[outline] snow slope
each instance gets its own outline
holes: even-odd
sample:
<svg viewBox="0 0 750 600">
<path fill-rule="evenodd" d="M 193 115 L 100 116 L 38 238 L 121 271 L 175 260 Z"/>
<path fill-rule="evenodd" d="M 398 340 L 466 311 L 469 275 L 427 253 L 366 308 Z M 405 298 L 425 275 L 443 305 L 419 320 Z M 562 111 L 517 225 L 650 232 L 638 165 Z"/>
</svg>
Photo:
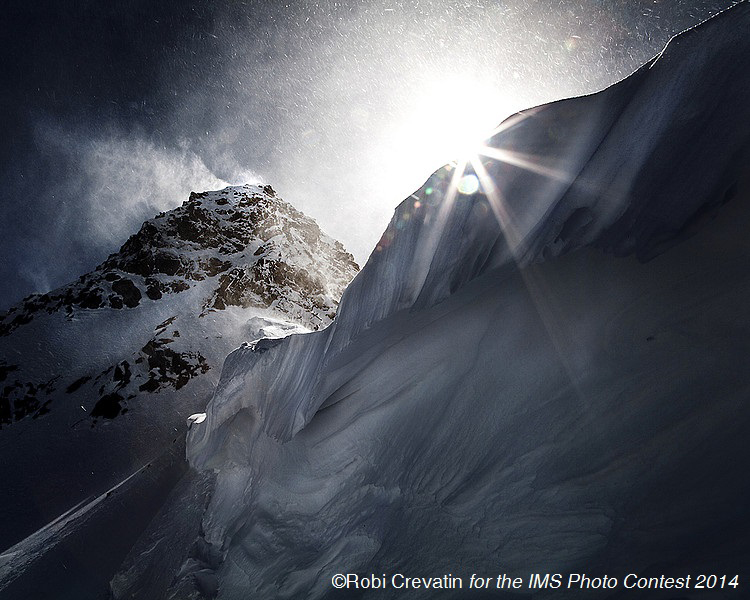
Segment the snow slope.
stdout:
<svg viewBox="0 0 750 600">
<path fill-rule="evenodd" d="M 204 406 L 218 380 L 221 363 L 229 352 L 244 342 L 321 329 L 331 323 L 343 290 L 358 270 L 351 256 L 313 221 L 276 196 L 273 188 L 247 185 L 194 194 L 182 206 L 152 218 L 103 264 L 73 283 L 43 295 L 32 295 L 0 317 L 0 454 L 2 458 L 0 496 L 0 547 L 3 551 L 79 503 L 101 495 L 137 470 L 167 454 L 181 459 L 187 416 Z M 20 569 L 3 574 L 0 568 L 0 590 Z"/>
<path fill-rule="evenodd" d="M 178 496 L 136 546 L 111 586 L 114 598 L 320 598 L 337 595 L 329 583 L 334 573 L 402 573 L 415 576 L 584 571 L 599 575 L 722 572 L 747 576 L 749 527 L 745 515 L 750 483 L 745 435 L 750 421 L 750 315 L 750 247 L 746 233 L 750 222 L 750 37 L 750 5 L 746 2 L 673 39 L 665 51 L 630 77 L 600 93 L 545 105 L 510 118 L 488 143 L 494 150 L 459 174 L 445 166 L 399 206 L 375 253 L 345 292 L 334 324 L 325 331 L 244 345 L 229 356 L 203 422 L 191 426 L 187 457 L 213 489 L 199 523 L 175 523 L 176 508 L 197 489 Z M 455 193 L 456 183 L 476 173 L 483 185 L 477 193 Z M 174 555 L 185 531 L 199 531 L 178 561 Z M 397 598 L 399 591 L 359 591 L 355 597 Z M 434 591 L 412 591 L 409 598 L 434 597 Z M 555 590 L 555 597 L 580 597 L 580 593 Z M 725 592 L 702 592 L 700 598 L 724 597 Z M 648 596 L 675 598 L 674 590 Z"/>
</svg>

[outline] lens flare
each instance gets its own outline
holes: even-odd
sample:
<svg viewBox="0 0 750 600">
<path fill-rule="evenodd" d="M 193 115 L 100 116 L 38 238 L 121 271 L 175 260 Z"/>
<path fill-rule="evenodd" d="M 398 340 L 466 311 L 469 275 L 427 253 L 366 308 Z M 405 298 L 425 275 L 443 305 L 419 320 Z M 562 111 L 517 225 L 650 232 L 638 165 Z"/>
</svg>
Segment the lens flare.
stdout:
<svg viewBox="0 0 750 600">
<path fill-rule="evenodd" d="M 459 193 L 465 195 L 469 195 L 473 194 L 479 190 L 480 184 L 477 176 L 472 174 L 468 174 L 463 176 L 459 181 L 457 188 Z"/>
</svg>

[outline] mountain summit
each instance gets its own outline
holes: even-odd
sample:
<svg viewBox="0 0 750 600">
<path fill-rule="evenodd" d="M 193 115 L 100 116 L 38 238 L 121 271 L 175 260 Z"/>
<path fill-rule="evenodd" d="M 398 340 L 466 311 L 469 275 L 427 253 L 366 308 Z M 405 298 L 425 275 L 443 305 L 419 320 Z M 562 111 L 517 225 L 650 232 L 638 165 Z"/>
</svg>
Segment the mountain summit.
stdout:
<svg viewBox="0 0 750 600">
<path fill-rule="evenodd" d="M 186 417 L 205 403 L 218 379 L 220 365 L 228 353 L 245 342 L 322 329 L 331 323 L 344 289 L 359 268 L 340 243 L 323 233 L 315 222 L 278 197 L 271 186 L 246 185 L 193 194 L 180 206 L 150 219 L 101 265 L 72 283 L 48 293 L 31 295 L 0 317 L 0 452 L 4 458 L 4 485 L 0 495 L 0 514 L 8 525 L 0 536 L 0 546 L 5 547 L 50 515 L 68 508 L 84 495 L 75 488 L 95 492 L 85 481 L 116 473 L 153 453 L 159 442 L 171 444 L 176 431 L 184 431 Z M 41 480 L 40 467 L 47 471 L 57 468 L 66 475 L 65 489 L 45 491 L 43 518 L 38 508 L 18 500 Z"/>
<path fill-rule="evenodd" d="M 145 358 L 149 368 L 132 375 L 133 363 L 103 365 L 112 373 L 113 387 L 119 390 L 132 380 L 139 382 L 139 391 L 156 391 L 165 384 L 179 389 L 191 378 L 216 366 L 232 346 L 215 340 L 231 335 L 237 319 L 262 318 L 287 322 L 309 331 L 330 325 L 345 287 L 359 269 L 340 243 L 325 235 L 315 222 L 278 197 L 270 186 L 244 186 L 193 194 L 181 206 L 150 219 L 123 246 L 96 269 L 68 285 L 48 293 L 31 295 L 0 317 L 0 377 L 4 385 L 0 407 L 0 427 L 29 415 L 35 418 L 52 410 L 51 397 L 64 388 L 69 394 L 100 374 L 91 371 L 101 356 L 117 355 L 110 343 L 91 351 L 104 328 L 107 340 L 117 339 L 120 348 L 152 331 L 135 362 Z M 44 342 L 46 351 L 29 366 L 17 359 L 22 347 Z M 185 340 L 195 329 L 202 332 L 201 341 Z M 260 333 L 244 330 L 249 340 Z M 247 338 L 239 337 L 230 342 L 238 345 Z"/>
</svg>

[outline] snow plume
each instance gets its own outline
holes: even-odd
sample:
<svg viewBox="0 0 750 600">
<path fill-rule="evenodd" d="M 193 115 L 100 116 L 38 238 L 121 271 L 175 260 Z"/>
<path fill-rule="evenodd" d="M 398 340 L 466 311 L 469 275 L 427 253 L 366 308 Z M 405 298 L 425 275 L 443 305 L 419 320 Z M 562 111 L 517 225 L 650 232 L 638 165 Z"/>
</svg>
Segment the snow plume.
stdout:
<svg viewBox="0 0 750 600">
<path fill-rule="evenodd" d="M 197 155 L 190 151 L 185 144 L 177 148 L 158 147 L 154 142 L 117 132 L 105 136 L 91 137 L 53 127 L 45 126 L 38 129 L 38 145 L 48 153 L 63 154 L 65 161 L 77 176 L 60 182 L 52 182 L 52 195 L 62 191 L 69 197 L 73 196 L 68 188 L 75 188 L 78 203 L 62 207 L 62 220 L 79 228 L 81 223 L 72 223 L 84 219 L 85 232 L 81 230 L 81 237 L 88 241 L 92 238 L 102 242 L 113 241 L 117 244 L 154 213 L 178 206 L 192 190 L 218 189 L 229 184 L 214 175 Z"/>
<path fill-rule="evenodd" d="M 17 196 L 22 201 L 4 210 L 25 210 L 31 217 L 25 225 L 25 244 L 16 260 L 23 265 L 22 270 L 37 292 L 45 292 L 73 278 L 76 274 L 89 269 L 119 247 L 144 220 L 181 204 L 191 192 L 222 188 L 229 184 L 213 174 L 203 161 L 184 142 L 176 147 L 161 146 L 139 135 L 115 130 L 96 135 L 42 121 L 35 128 L 36 161 L 33 168 L 22 174 Z M 242 173 L 248 181 L 258 180 L 252 173 Z"/>
</svg>

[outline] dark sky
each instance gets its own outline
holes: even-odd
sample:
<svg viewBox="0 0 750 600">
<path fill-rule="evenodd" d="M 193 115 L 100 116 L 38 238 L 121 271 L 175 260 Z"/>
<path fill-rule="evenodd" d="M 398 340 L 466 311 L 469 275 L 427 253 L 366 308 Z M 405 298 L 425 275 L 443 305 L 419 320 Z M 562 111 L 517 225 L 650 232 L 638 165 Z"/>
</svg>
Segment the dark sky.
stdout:
<svg viewBox="0 0 750 600">
<path fill-rule="evenodd" d="M 733 0 L 601 0 L 428 2 L 424 0 L 284 2 L 112 0 L 108 1 L 22 2 L 6 2 L 0 22 L 3 86 L 0 96 L 0 195 L 1 310 L 30 292 L 43 292 L 77 278 L 115 251 L 143 220 L 182 203 L 190 191 L 256 181 L 272 184 L 285 199 L 312 216 L 363 263 L 397 205 L 434 170 L 513 111 L 556 98 L 595 91 L 623 77 L 658 51 L 674 34 L 733 4 Z"/>
</svg>

